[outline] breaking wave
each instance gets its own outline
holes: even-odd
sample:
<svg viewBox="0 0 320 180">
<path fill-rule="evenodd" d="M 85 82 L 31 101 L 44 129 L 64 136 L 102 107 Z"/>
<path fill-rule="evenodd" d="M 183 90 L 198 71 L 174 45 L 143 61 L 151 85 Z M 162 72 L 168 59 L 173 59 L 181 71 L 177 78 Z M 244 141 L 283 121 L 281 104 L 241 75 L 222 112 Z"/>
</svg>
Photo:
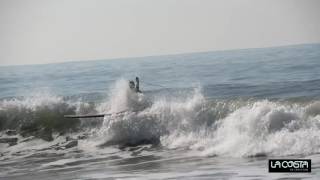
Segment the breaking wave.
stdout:
<svg viewBox="0 0 320 180">
<path fill-rule="evenodd" d="M 38 94 L 34 96 L 25 98 L 4 100 L 0 101 L 0 130 L 16 129 L 22 132 L 28 130 L 28 132 L 44 129 L 62 133 L 75 132 L 79 133 L 89 129 L 94 132 L 86 142 L 101 140 L 97 145 L 103 146 L 116 145 L 129 146 L 143 144 L 156 144 L 169 149 L 185 149 L 196 155 L 207 156 L 232 156 L 236 157 L 265 156 L 281 156 L 303 154 L 312 154 L 320 152 L 320 101 L 314 100 L 306 100 L 302 101 L 296 100 L 238 99 L 206 99 L 201 92 L 201 88 L 195 88 L 192 93 L 177 95 L 160 94 L 153 96 L 131 92 L 126 80 L 118 80 L 110 90 L 110 94 L 104 103 L 87 103 L 80 100 L 76 101 L 57 96 L 46 94 Z M 104 113 L 111 114 L 102 120 L 90 119 L 63 119 L 64 114 L 91 114 L 93 113 Z M 119 114 L 115 112 L 124 112 Z"/>
<path fill-rule="evenodd" d="M 187 147 L 192 150 L 201 151 L 200 155 L 211 156 L 232 156 L 236 157 L 263 156 L 271 155 L 272 156 L 281 156 L 303 154 L 308 154 L 319 153 L 320 149 L 319 135 L 320 121 L 320 103 L 316 102 L 304 105 L 296 104 L 289 104 L 273 102 L 266 100 L 252 102 L 244 106 L 238 108 L 223 118 L 217 120 L 214 126 L 202 128 L 198 131 L 193 131 L 186 133 L 180 130 L 175 131 L 169 135 L 162 138 L 162 143 L 171 148 Z"/>
</svg>

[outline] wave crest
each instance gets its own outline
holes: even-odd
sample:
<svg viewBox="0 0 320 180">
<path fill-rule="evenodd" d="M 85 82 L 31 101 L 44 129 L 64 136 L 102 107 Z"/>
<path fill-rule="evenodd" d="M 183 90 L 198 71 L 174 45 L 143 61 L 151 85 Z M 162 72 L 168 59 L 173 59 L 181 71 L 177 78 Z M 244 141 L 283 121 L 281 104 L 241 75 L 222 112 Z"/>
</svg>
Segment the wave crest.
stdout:
<svg viewBox="0 0 320 180">
<path fill-rule="evenodd" d="M 159 144 L 167 148 L 181 148 L 190 150 L 198 155 L 209 156 L 215 155 L 224 156 L 244 157 L 260 155 L 283 156 L 301 154 L 311 154 L 320 152 L 320 102 L 312 100 L 297 101 L 246 99 L 206 99 L 201 92 L 201 88 L 195 88 L 193 92 L 179 95 L 167 93 L 164 95 L 150 96 L 133 92 L 129 88 L 127 81 L 121 79 L 112 87 L 110 97 L 104 103 L 84 103 L 79 100 L 75 102 L 68 101 L 61 97 L 44 94 L 21 99 L 1 100 L 0 105 L 0 129 L 16 129 L 32 131 L 43 128 L 51 129 L 53 131 L 61 132 L 76 131 L 80 132 L 87 128 L 91 129 L 92 134 L 103 140 L 100 144 L 109 145 L 137 145 L 146 143 Z M 70 119 L 63 119 L 64 114 L 113 113 L 125 110 L 124 113 L 107 116 L 102 121 Z M 87 141 L 96 141 L 93 137 Z"/>
</svg>

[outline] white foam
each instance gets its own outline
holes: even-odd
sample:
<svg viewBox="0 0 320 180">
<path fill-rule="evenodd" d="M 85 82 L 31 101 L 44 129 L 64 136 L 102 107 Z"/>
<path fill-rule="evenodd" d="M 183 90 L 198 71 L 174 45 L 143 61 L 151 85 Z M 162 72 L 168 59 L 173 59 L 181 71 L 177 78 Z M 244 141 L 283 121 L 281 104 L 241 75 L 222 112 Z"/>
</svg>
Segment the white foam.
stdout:
<svg viewBox="0 0 320 180">
<path fill-rule="evenodd" d="M 43 167 L 52 166 L 62 166 L 68 163 L 76 162 L 80 160 L 78 159 L 61 159 L 56 161 L 48 163 L 42 165 Z"/>
<path fill-rule="evenodd" d="M 20 108 L 27 108 L 33 110 L 40 106 L 50 106 L 53 104 L 61 103 L 63 101 L 62 97 L 56 96 L 49 93 L 43 92 L 38 92 L 31 96 L 26 97 L 22 99 L 16 99 L 16 98 L 8 100 L 2 100 L 0 103 L 0 108 L 4 110 L 8 109 L 9 108 L 19 107 Z"/>
<path fill-rule="evenodd" d="M 319 129 L 320 116 L 311 116 L 306 117 L 305 112 L 305 107 L 296 105 L 285 105 L 264 100 L 240 108 L 230 114 L 225 118 L 218 121 L 216 128 L 207 129 L 203 129 L 203 131 L 187 133 L 181 133 L 180 130 L 163 138 L 163 143 L 172 148 L 183 147 L 200 150 L 202 155 L 207 156 L 214 155 L 239 157 L 256 155 L 261 154 L 280 156 L 299 154 L 311 154 L 320 152 L 320 144 L 319 140 L 320 136 Z"/>
</svg>

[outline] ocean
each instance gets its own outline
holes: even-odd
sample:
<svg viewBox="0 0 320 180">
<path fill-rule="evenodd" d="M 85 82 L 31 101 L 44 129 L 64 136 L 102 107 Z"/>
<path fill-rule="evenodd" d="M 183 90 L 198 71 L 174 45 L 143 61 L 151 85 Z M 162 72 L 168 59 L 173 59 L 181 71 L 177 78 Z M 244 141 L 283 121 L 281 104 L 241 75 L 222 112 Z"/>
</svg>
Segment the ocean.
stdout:
<svg viewBox="0 0 320 180">
<path fill-rule="evenodd" d="M 171 55 L 73 62 L 37 65 L 0 66 L 0 139 L 10 139 L 10 142 L 0 142 L 0 179 L 174 179 L 320 179 L 320 44 L 308 44 L 278 47 L 194 53 Z M 268 159 L 280 159 L 312 159 L 312 173 L 268 173 Z M 139 76 L 141 93 L 137 93 L 129 88 L 128 80 L 134 80 Z M 64 118 L 64 115 L 83 115 L 85 114 L 107 114 L 101 118 Z"/>
</svg>

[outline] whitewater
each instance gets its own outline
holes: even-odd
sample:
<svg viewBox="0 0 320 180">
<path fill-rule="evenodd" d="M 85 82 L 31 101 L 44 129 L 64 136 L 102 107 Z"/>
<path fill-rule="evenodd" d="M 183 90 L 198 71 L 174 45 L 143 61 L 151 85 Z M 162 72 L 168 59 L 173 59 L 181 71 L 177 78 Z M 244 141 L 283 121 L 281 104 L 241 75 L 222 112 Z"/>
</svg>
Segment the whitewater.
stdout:
<svg viewBox="0 0 320 180">
<path fill-rule="evenodd" d="M 319 179 L 320 155 L 320 44 L 294 46 L 188 54 L 150 57 L 38 65 L 0 67 L 0 138 L 16 138 L 16 142 L 8 143 L 0 143 L 0 179 L 279 179 L 284 178 Z M 312 173 L 268 173 L 268 163 L 269 158 L 306 158 L 312 160 Z M 68 119 L 62 117 L 67 114 L 102 114 L 110 114 L 104 118 Z M 140 76 L 142 93 L 135 93 L 129 87 L 128 81 L 136 76 Z"/>
</svg>

